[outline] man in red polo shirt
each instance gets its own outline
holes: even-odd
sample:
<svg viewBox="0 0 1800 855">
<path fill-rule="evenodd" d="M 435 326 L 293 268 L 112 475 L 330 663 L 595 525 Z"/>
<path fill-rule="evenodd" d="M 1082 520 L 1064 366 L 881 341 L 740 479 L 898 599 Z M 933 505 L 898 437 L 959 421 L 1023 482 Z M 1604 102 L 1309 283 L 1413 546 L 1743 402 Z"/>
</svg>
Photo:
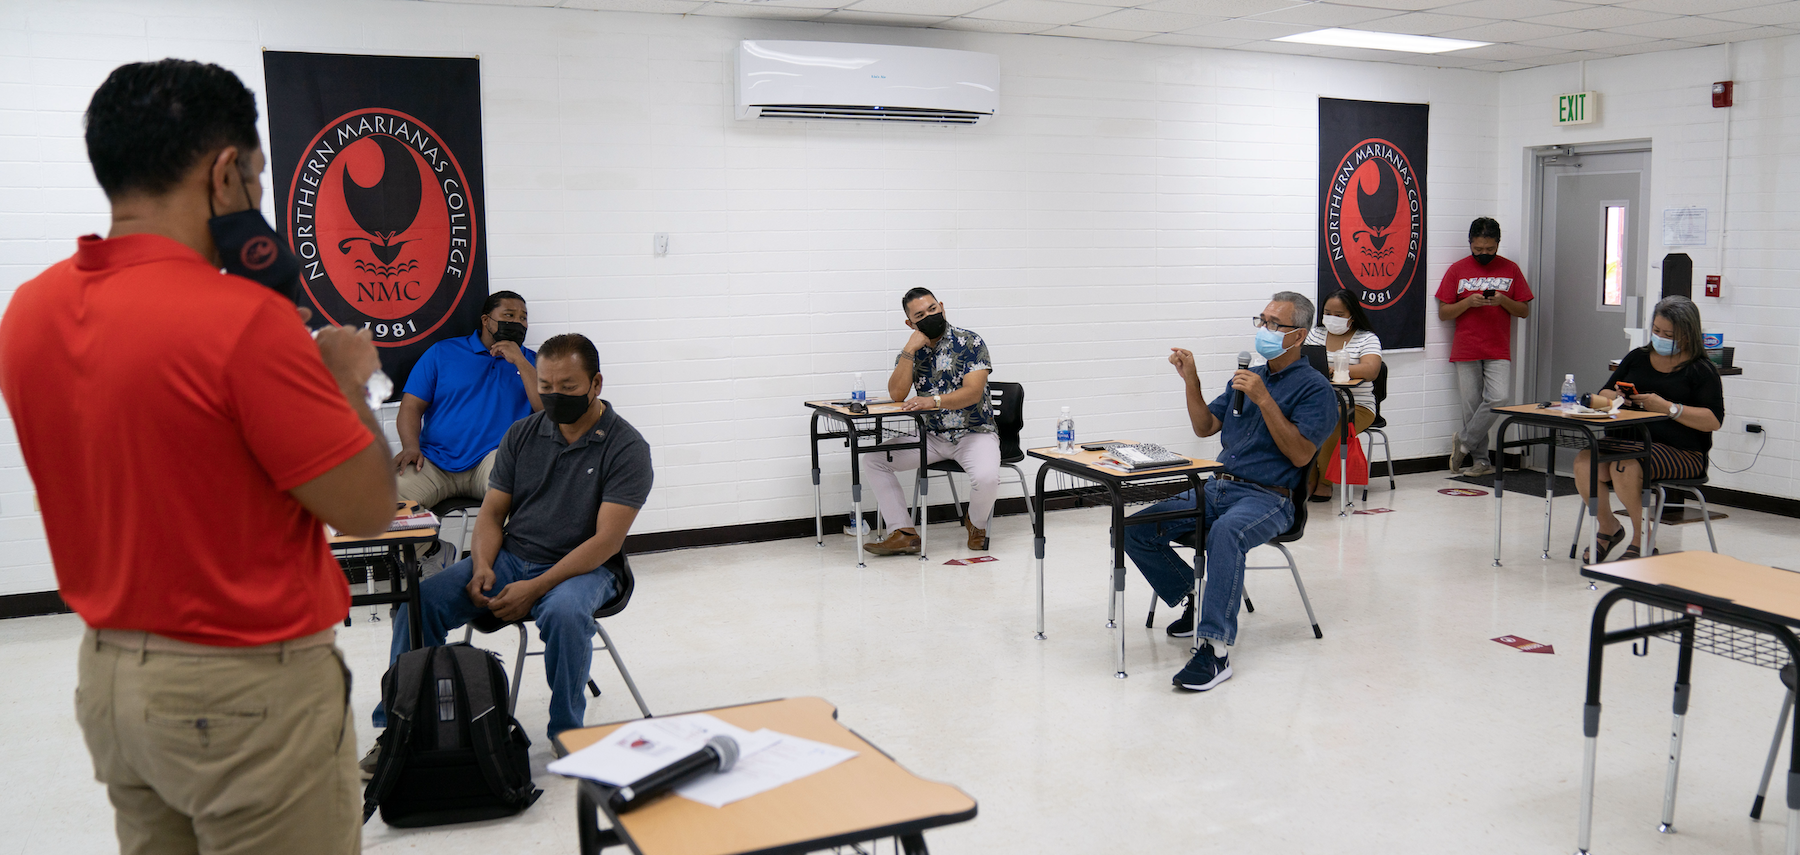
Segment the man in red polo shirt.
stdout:
<svg viewBox="0 0 1800 855">
<path fill-rule="evenodd" d="M 0 380 L 38 496 L 61 595 L 89 627 L 80 647 L 76 711 L 100 781 L 108 787 L 122 853 L 351 853 L 359 850 L 361 818 L 348 675 L 332 634 L 348 610 L 349 588 L 328 548 L 321 521 L 357 535 L 384 531 L 393 511 L 394 484 L 385 441 L 362 391 L 379 360 L 367 333 L 335 328 L 310 338 L 293 302 L 273 289 L 292 287 L 294 270 L 260 214 L 262 155 L 257 137 L 255 98 L 232 73 L 213 65 L 168 60 L 120 66 L 95 92 L 86 115 L 87 153 L 112 209 L 109 235 L 81 237 L 76 254 L 18 288 L 0 324 Z M 264 277 L 265 284 L 221 272 L 222 267 Z"/>
<path fill-rule="evenodd" d="M 1436 293 L 1439 319 L 1456 322 L 1450 357 L 1456 372 L 1461 401 L 1461 425 L 1451 439 L 1449 469 L 1453 474 L 1486 475 L 1494 472 L 1488 454 L 1489 433 L 1497 418 L 1491 408 L 1505 404 L 1510 385 L 1510 344 L 1514 318 L 1528 318 L 1534 296 L 1520 268 L 1512 261 L 1497 254 L 1501 233 L 1497 220 L 1481 216 L 1470 223 L 1470 255 L 1449 266 Z M 1473 460 L 1465 472 L 1460 461 L 1466 453 Z"/>
</svg>

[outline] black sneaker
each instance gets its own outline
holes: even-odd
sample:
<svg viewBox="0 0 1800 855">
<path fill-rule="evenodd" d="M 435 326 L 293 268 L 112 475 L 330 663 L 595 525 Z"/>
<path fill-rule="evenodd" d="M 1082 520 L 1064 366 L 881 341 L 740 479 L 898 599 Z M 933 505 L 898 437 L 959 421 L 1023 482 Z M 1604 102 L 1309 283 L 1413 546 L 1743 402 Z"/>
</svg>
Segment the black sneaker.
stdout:
<svg viewBox="0 0 1800 855">
<path fill-rule="evenodd" d="M 1187 665 L 1173 677 L 1173 683 L 1176 687 L 1197 692 L 1212 689 L 1232 675 L 1228 655 L 1224 657 L 1216 657 L 1210 642 L 1204 642 Z"/>
<path fill-rule="evenodd" d="M 1168 625 L 1166 632 L 1169 637 L 1180 638 L 1192 637 L 1195 633 L 1195 617 L 1196 609 L 1192 593 L 1183 600 L 1185 608 L 1182 616 Z"/>
</svg>

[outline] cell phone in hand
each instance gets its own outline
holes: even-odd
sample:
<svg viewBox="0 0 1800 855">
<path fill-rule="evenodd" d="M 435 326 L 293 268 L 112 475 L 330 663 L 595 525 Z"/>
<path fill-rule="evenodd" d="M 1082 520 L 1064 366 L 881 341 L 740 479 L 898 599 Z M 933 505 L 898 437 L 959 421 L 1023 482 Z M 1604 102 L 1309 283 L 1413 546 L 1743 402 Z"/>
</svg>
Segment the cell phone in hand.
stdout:
<svg viewBox="0 0 1800 855">
<path fill-rule="evenodd" d="M 1495 298 L 1497 291 L 1496 289 L 1487 289 L 1483 291 L 1483 296 L 1487 299 L 1491 300 Z"/>
<path fill-rule="evenodd" d="M 1614 384 L 1619 392 L 1627 396 L 1635 396 L 1640 394 L 1633 383 L 1626 381 L 1619 381 Z"/>
</svg>

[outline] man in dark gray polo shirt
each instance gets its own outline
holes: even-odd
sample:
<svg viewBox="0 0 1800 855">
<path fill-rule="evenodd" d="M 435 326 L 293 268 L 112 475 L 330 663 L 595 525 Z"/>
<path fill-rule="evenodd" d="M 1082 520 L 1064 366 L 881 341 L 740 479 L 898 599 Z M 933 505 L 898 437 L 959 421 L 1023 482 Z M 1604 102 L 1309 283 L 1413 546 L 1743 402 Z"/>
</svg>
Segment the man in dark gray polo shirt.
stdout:
<svg viewBox="0 0 1800 855">
<path fill-rule="evenodd" d="M 463 625 L 484 609 L 509 622 L 530 616 L 545 644 L 545 668 L 552 694 L 548 733 L 553 738 L 564 730 L 583 726 L 594 630 L 592 613 L 616 592 L 616 581 L 601 565 L 620 551 L 627 533 L 651 489 L 653 477 L 650 448 L 642 436 L 599 397 L 602 383 L 596 347 L 579 333 L 549 338 L 538 351 L 538 388 L 544 409 L 514 423 L 502 439 L 474 532 L 471 555 L 421 584 L 425 644 L 442 645 L 449 631 Z M 391 659 L 410 649 L 407 613 L 403 608 L 394 622 Z M 373 722 L 384 728 L 385 710 L 377 705 Z"/>
</svg>

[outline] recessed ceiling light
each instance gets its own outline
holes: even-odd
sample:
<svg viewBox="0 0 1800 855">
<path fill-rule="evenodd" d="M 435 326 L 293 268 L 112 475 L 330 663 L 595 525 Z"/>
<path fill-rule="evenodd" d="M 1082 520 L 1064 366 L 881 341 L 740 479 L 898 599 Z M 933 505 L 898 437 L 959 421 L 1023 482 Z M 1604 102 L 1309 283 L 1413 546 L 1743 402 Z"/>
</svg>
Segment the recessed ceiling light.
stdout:
<svg viewBox="0 0 1800 855">
<path fill-rule="evenodd" d="M 1492 44 L 1487 42 L 1339 28 L 1329 28 L 1277 38 L 1273 41 L 1430 54 L 1467 49 Z"/>
</svg>

